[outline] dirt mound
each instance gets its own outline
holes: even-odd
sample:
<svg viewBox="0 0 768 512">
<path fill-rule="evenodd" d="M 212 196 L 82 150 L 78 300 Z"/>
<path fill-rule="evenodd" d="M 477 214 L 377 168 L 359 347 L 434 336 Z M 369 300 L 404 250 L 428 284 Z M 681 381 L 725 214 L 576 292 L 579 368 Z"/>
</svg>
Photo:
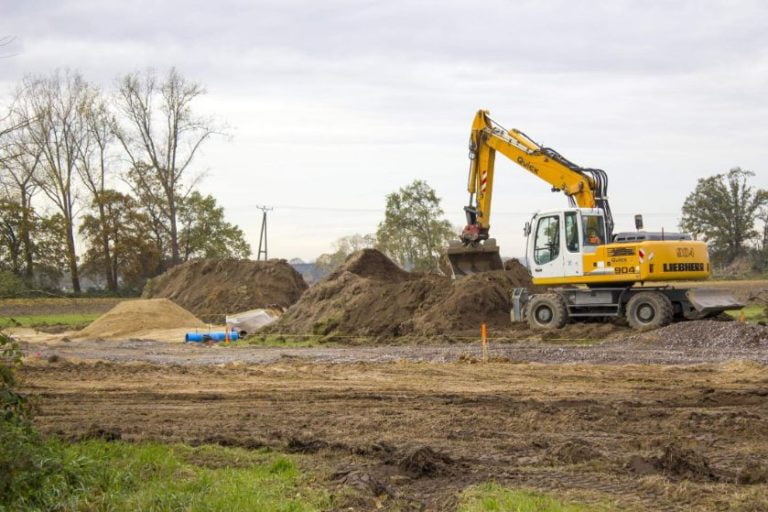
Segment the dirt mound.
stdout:
<svg viewBox="0 0 768 512">
<path fill-rule="evenodd" d="M 579 464 L 603 457 L 601 452 L 596 449 L 589 443 L 579 438 L 574 440 L 569 440 L 563 443 L 549 449 L 546 458 L 549 461 L 554 464 L 558 463 L 565 464 Z"/>
<path fill-rule="evenodd" d="M 330 479 L 363 492 L 368 493 L 374 496 L 392 495 L 392 492 L 386 484 L 386 483 L 371 473 L 362 469 L 355 469 L 354 466 L 338 468 L 330 477 Z"/>
<path fill-rule="evenodd" d="M 453 464 L 453 460 L 445 454 L 438 452 L 427 446 L 422 446 L 408 453 L 402 457 L 398 464 L 400 468 L 410 476 L 415 478 L 433 476 L 444 473 L 447 467 Z"/>
<path fill-rule="evenodd" d="M 330 277 L 332 279 L 339 276 L 342 272 L 350 272 L 359 276 L 379 280 L 400 282 L 409 278 L 409 273 L 401 269 L 393 262 L 383 254 L 377 250 L 373 249 L 364 249 L 350 255 L 343 265 L 336 270 Z"/>
<path fill-rule="evenodd" d="M 228 259 L 221 260 L 200 260 L 187 262 L 177 266 L 148 282 L 144 289 L 143 298 L 168 298 L 208 322 L 224 322 L 224 315 L 260 308 L 275 306 L 286 308 L 295 302 L 308 287 L 300 274 L 284 260 L 257 261 Z"/>
<path fill-rule="evenodd" d="M 685 478 L 690 480 L 705 481 L 714 481 L 719 480 L 710 467 L 709 463 L 705 457 L 699 453 L 691 449 L 684 448 L 676 443 L 671 443 L 665 447 L 662 455 L 656 462 L 657 467 L 663 472 L 671 476 Z"/>
<path fill-rule="evenodd" d="M 768 348 L 768 327 L 733 321 L 701 320 L 675 323 L 660 329 L 630 337 L 627 341 L 653 342 L 660 343 L 666 347 L 673 348 L 681 346 L 719 349 L 738 348 Z"/>
<path fill-rule="evenodd" d="M 516 287 L 531 287 L 531 278 L 526 269 L 517 262 L 508 263 L 509 269 L 472 275 L 456 280 L 435 274 L 410 273 L 403 271 L 377 250 L 366 249 L 353 254 L 332 274 L 311 288 L 276 322 L 266 328 L 264 332 L 389 338 L 400 336 L 430 336 L 444 334 L 476 333 L 483 321 L 491 327 L 508 328 L 512 289 Z"/>
<path fill-rule="evenodd" d="M 737 483 L 744 485 L 749 485 L 762 484 L 768 482 L 768 465 L 757 461 L 747 461 L 737 475 Z"/>
<path fill-rule="evenodd" d="M 626 465 L 627 469 L 636 474 L 641 475 L 662 474 L 673 479 L 685 479 L 693 481 L 716 481 L 721 480 L 711 468 L 708 461 L 703 455 L 692 449 L 686 448 L 675 441 L 666 445 L 661 456 L 644 458 L 638 455 L 633 456 Z"/>
<path fill-rule="evenodd" d="M 146 332 L 166 329 L 189 328 L 206 328 L 205 324 L 189 312 L 167 299 L 139 299 L 120 302 L 109 311 L 97 319 L 85 328 L 75 334 L 74 338 L 93 339 L 126 339 L 136 337 Z"/>
</svg>

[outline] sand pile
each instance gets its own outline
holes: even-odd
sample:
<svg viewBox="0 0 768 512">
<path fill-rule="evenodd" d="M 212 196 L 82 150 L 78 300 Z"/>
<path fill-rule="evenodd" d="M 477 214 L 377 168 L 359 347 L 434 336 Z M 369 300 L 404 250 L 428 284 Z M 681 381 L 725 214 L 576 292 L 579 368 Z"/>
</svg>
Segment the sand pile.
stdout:
<svg viewBox="0 0 768 512">
<path fill-rule="evenodd" d="M 207 322 L 223 322 L 225 315 L 260 308 L 277 306 L 285 309 L 296 301 L 308 286 L 300 275 L 284 260 L 258 261 L 226 259 L 224 260 L 200 260 L 187 262 L 177 266 L 148 282 L 144 289 L 143 298 L 168 298 Z"/>
<path fill-rule="evenodd" d="M 351 336 L 368 336 L 376 338 L 386 338 L 398 336 L 427 336 L 441 334 L 477 333 L 480 323 L 485 322 L 491 327 L 509 327 L 510 296 L 513 287 L 530 287 L 531 279 L 526 269 L 517 262 L 508 263 L 509 269 L 473 275 L 455 281 L 447 277 L 437 275 L 405 272 L 376 249 L 364 249 L 353 254 L 332 274 L 312 287 L 275 323 L 265 328 L 265 332 Z"/>
<path fill-rule="evenodd" d="M 176 329 L 186 329 L 207 328 L 205 324 L 189 312 L 167 299 L 139 299 L 120 302 L 109 311 L 97 319 L 85 328 L 75 334 L 74 338 L 91 339 L 127 339 L 140 337 L 152 331 Z"/>
</svg>

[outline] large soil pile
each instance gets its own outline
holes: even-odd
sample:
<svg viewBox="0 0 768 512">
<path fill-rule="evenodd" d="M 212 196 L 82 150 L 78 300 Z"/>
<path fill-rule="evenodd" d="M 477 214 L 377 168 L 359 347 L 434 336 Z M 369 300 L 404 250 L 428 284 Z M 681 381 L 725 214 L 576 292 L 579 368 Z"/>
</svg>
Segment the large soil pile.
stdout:
<svg viewBox="0 0 768 512">
<path fill-rule="evenodd" d="M 308 287 L 303 278 L 285 260 L 256 261 L 246 260 L 225 259 L 223 260 L 200 260 L 187 262 L 177 266 L 148 282 L 143 293 L 143 298 L 168 298 L 208 322 L 223 322 L 225 315 L 260 308 L 275 306 L 286 308 L 295 302 Z"/>
<path fill-rule="evenodd" d="M 441 334 L 457 335 L 465 333 L 476 334 L 482 321 L 491 327 L 506 328 L 510 325 L 511 292 L 514 287 L 530 287 L 531 279 L 526 269 L 518 262 L 507 263 L 507 269 L 474 275 L 455 280 L 439 275 L 404 272 L 378 250 L 365 249 L 351 255 L 340 268 L 310 289 L 275 323 L 265 328 L 265 332 L 293 334 L 311 334 L 384 338 L 407 335 L 430 336 Z"/>
<path fill-rule="evenodd" d="M 205 324 L 189 312 L 167 299 L 155 299 L 143 300 L 139 299 L 120 302 L 109 311 L 97 319 L 85 328 L 75 334 L 73 337 L 87 339 L 125 339 L 132 338 L 151 331 L 171 329 L 184 329 L 206 328 Z"/>
</svg>

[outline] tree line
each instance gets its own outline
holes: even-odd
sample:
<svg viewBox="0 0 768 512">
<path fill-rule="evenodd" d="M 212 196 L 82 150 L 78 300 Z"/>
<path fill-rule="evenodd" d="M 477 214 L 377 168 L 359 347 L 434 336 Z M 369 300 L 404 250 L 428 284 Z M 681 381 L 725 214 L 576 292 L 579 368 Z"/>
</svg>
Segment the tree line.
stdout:
<svg viewBox="0 0 768 512">
<path fill-rule="evenodd" d="M 682 210 L 681 228 L 708 243 L 711 259 L 714 264 L 721 267 L 743 267 L 735 270 L 741 273 L 750 272 L 763 273 L 768 271 L 768 190 L 755 188 L 749 181 L 756 175 L 752 172 L 735 166 L 728 171 L 699 179 L 693 192 L 686 197 Z"/>
<path fill-rule="evenodd" d="M 728 171 L 699 179 L 695 188 L 686 198 L 682 207 L 680 227 L 684 231 L 708 243 L 711 261 L 718 268 L 730 274 L 765 273 L 768 269 L 768 190 L 756 188 L 750 184 L 754 172 L 735 167 Z M 442 256 L 448 241 L 456 237 L 457 229 L 444 219 L 439 197 L 424 181 L 416 181 L 386 196 L 385 218 L 379 225 L 375 234 L 356 234 L 340 238 L 333 245 L 335 251 L 318 256 L 316 264 L 323 272 L 330 272 L 341 264 L 349 254 L 364 248 L 377 247 L 402 267 L 419 271 L 449 273 Z"/>
<path fill-rule="evenodd" d="M 146 280 L 185 260 L 203 257 L 247 257 L 251 251 L 240 228 L 227 222 L 214 198 L 196 189 L 201 175 L 192 173 L 192 165 L 205 143 L 223 131 L 216 120 L 197 113 L 193 107 L 206 90 L 172 68 L 161 76 L 153 71 L 129 73 L 118 77 L 112 89 L 102 90 L 74 70 L 57 71 L 45 76 L 27 75 L 16 88 L 6 109 L 0 116 L 0 271 L 29 287 L 55 288 L 65 271 L 70 276 L 72 291 L 80 293 L 82 272 L 101 276 L 110 291 L 126 288 L 139 289 Z M 84 252 L 78 253 L 78 238 L 84 242 Z"/>
<path fill-rule="evenodd" d="M 444 252 L 449 240 L 457 238 L 459 229 L 451 225 L 447 219 L 443 218 L 444 212 L 441 206 L 441 200 L 434 189 L 424 181 L 418 179 L 386 196 L 384 219 L 379 223 L 375 234 L 355 234 L 338 239 L 333 245 L 334 251 L 320 255 L 314 263 L 323 273 L 329 273 L 342 264 L 349 255 L 358 250 L 366 248 L 376 248 L 384 253 L 400 266 L 408 270 L 424 272 L 439 272 L 449 275 L 450 269 L 444 259 Z"/>
</svg>

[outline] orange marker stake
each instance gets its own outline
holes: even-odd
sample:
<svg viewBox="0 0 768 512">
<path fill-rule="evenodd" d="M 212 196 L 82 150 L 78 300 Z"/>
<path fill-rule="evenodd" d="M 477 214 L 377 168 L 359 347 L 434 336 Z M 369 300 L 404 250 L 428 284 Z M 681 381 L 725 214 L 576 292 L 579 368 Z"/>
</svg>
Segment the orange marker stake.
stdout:
<svg viewBox="0 0 768 512">
<path fill-rule="evenodd" d="M 488 358 L 488 350 L 487 327 L 485 321 L 481 325 L 481 336 L 482 344 L 483 362 L 487 362 Z"/>
</svg>

